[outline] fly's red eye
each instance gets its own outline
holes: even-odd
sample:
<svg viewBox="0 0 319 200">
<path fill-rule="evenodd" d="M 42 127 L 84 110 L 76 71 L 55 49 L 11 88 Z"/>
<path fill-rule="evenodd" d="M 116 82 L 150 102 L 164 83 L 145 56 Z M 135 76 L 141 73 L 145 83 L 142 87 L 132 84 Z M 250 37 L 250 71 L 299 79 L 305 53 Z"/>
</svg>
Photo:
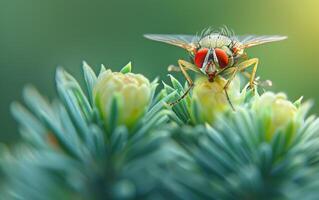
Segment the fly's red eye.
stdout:
<svg viewBox="0 0 319 200">
<path fill-rule="evenodd" d="M 238 52 L 238 48 L 237 47 L 233 47 L 233 49 L 232 49 L 234 54 L 236 54 Z"/>
<path fill-rule="evenodd" d="M 216 47 L 215 51 L 218 61 L 220 67 L 223 68 L 227 66 L 229 62 L 228 57 L 228 56 L 224 50 L 217 48 Z"/>
<path fill-rule="evenodd" d="M 205 48 L 198 50 L 195 54 L 194 61 L 195 65 L 199 67 L 200 68 L 202 68 L 203 63 L 207 54 L 208 50 L 207 48 Z"/>
</svg>

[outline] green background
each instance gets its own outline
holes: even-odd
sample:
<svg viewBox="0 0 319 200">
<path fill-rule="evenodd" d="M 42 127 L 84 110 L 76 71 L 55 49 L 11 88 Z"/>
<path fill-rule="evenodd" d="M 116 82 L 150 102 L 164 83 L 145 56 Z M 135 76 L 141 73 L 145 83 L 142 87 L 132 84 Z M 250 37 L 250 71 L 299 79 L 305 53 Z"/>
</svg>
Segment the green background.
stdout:
<svg viewBox="0 0 319 200">
<path fill-rule="evenodd" d="M 263 79 L 271 79 L 274 85 L 272 90 L 286 92 L 290 99 L 294 100 L 303 95 L 307 99 L 319 100 L 319 95 L 317 82 L 318 68 L 317 55 L 319 43 L 319 0 L 273 0 L 261 1 L 199 0 L 195 1 L 187 0 L 180 1 L 166 0 L 106 0 L 102 1 L 94 0 L 1 0 L 0 4 L 0 88 L 1 92 L 0 103 L 0 142 L 17 142 L 18 130 L 9 112 L 10 101 L 20 100 L 23 86 L 30 83 L 36 86 L 40 92 L 51 98 L 55 97 L 54 82 L 54 74 L 57 66 L 63 66 L 76 77 L 82 80 L 81 60 L 85 60 L 97 71 L 102 63 L 117 71 L 129 61 L 133 61 L 133 71 L 144 74 L 151 79 L 160 76 L 165 80 L 166 69 L 169 64 L 174 64 L 178 58 L 187 58 L 187 54 L 182 49 L 146 40 L 142 37 L 142 33 L 172 33 L 193 34 L 209 26 L 216 27 L 226 25 L 232 29 L 238 34 L 279 34 L 286 35 L 290 38 L 285 41 L 248 49 L 249 56 L 260 58 L 258 73 Z M 314 105 L 312 113 L 318 113 L 319 105 Z"/>
</svg>

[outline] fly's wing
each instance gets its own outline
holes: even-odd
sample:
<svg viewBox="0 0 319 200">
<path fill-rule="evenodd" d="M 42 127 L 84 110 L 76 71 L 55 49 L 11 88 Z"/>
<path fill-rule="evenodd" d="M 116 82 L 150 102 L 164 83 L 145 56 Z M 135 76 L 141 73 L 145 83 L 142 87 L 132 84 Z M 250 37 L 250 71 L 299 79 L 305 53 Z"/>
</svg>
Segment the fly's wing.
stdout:
<svg viewBox="0 0 319 200">
<path fill-rule="evenodd" d="M 177 46 L 181 48 L 185 49 L 190 52 L 197 48 L 198 40 L 199 42 L 199 38 L 198 36 L 190 35 L 182 35 L 164 34 L 145 34 L 144 37 L 148 39 L 165 43 L 172 45 Z M 201 74 L 203 73 L 199 68 L 194 65 L 188 65 L 183 67 L 193 71 Z"/>
<path fill-rule="evenodd" d="M 287 39 L 287 36 L 273 35 L 255 36 L 257 35 L 248 35 L 246 36 L 235 36 L 235 39 L 239 41 L 243 46 L 243 48 L 247 48 L 267 43 L 279 41 L 286 39 Z"/>
<path fill-rule="evenodd" d="M 145 34 L 144 37 L 149 39 L 152 40 L 161 42 L 169 44 L 180 47 L 187 50 L 188 51 L 192 51 L 196 48 L 196 44 L 198 40 L 198 38 L 197 36 L 189 35 L 180 35 L 162 34 Z"/>
</svg>

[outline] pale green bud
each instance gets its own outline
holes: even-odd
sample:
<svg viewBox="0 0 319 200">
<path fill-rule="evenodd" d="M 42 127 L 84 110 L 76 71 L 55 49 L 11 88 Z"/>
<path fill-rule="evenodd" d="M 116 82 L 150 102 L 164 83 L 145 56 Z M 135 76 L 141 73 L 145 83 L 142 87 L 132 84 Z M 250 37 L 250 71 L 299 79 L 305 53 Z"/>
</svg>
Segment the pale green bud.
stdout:
<svg viewBox="0 0 319 200">
<path fill-rule="evenodd" d="M 255 100 L 252 104 L 252 108 L 254 109 L 257 114 L 263 115 L 265 111 L 266 112 L 270 114 L 270 118 L 271 118 L 270 124 L 266 133 L 266 139 L 269 140 L 271 139 L 276 130 L 280 128 L 284 128 L 289 122 L 293 122 L 296 118 L 298 109 L 295 105 L 288 100 L 287 101 L 287 97 L 284 93 L 280 93 L 276 94 L 272 92 L 266 92 L 257 98 Z"/>
<path fill-rule="evenodd" d="M 93 95 L 94 101 L 100 112 L 107 126 L 110 118 L 111 106 L 112 101 L 116 96 L 118 103 L 118 125 L 125 125 L 129 128 L 133 126 L 144 113 L 149 105 L 151 97 L 151 84 L 147 78 L 140 74 L 129 73 L 113 72 L 110 70 L 106 70 L 99 75 L 96 83 L 93 90 Z"/>
<path fill-rule="evenodd" d="M 206 77 L 200 77 L 196 79 L 192 97 L 192 106 L 197 105 L 200 119 L 196 120 L 202 122 L 212 123 L 216 120 L 219 115 L 231 110 L 232 109 L 226 95 L 224 88 L 227 82 L 227 80 L 221 77 L 216 77 L 214 81 L 210 82 Z M 239 78 L 235 78 L 228 87 L 227 91 L 229 95 L 230 100 L 233 106 L 235 107 L 240 104 L 243 100 L 244 95 L 240 90 L 240 82 Z"/>
</svg>

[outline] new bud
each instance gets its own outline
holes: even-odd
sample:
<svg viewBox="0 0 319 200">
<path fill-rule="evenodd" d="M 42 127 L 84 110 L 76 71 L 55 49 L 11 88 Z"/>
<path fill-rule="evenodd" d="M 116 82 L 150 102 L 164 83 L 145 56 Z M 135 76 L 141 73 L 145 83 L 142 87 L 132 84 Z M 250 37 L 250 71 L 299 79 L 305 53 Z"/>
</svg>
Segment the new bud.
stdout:
<svg viewBox="0 0 319 200">
<path fill-rule="evenodd" d="M 192 106 L 197 106 L 198 111 L 200 119 L 195 120 L 201 122 L 213 123 L 219 115 L 231 110 L 232 109 L 230 103 L 236 108 L 242 101 L 244 96 L 240 91 L 240 82 L 239 78 L 237 78 L 231 82 L 228 88 L 227 87 L 227 92 L 229 96 L 229 101 L 227 98 L 224 88 L 227 82 L 227 80 L 221 77 L 216 77 L 213 82 L 207 81 L 209 80 L 205 77 L 199 78 L 195 81 L 195 85 L 193 90 L 192 101 L 193 101 Z"/>
<path fill-rule="evenodd" d="M 117 101 L 117 106 L 118 114 L 117 125 L 124 125 L 130 128 L 135 125 L 139 118 L 143 115 L 147 108 L 150 102 L 151 94 L 151 84 L 147 78 L 140 74 L 136 74 L 129 72 L 113 72 L 110 70 L 106 70 L 99 75 L 95 87 L 94 85 L 93 94 L 94 101 L 100 112 L 106 124 L 109 125 L 110 118 L 111 112 L 111 105 L 114 99 L 118 100 Z"/>
<path fill-rule="evenodd" d="M 294 104 L 287 100 L 287 96 L 283 93 L 273 94 L 275 93 L 270 92 L 266 92 L 259 97 L 255 99 L 252 104 L 252 108 L 256 111 L 257 114 L 261 115 L 265 114 L 265 112 L 270 115 L 270 120 L 271 118 L 270 124 L 266 133 L 266 140 L 270 140 L 277 129 L 284 128 L 289 122 L 293 122 L 296 118 L 298 109 L 297 108 Z"/>
</svg>

